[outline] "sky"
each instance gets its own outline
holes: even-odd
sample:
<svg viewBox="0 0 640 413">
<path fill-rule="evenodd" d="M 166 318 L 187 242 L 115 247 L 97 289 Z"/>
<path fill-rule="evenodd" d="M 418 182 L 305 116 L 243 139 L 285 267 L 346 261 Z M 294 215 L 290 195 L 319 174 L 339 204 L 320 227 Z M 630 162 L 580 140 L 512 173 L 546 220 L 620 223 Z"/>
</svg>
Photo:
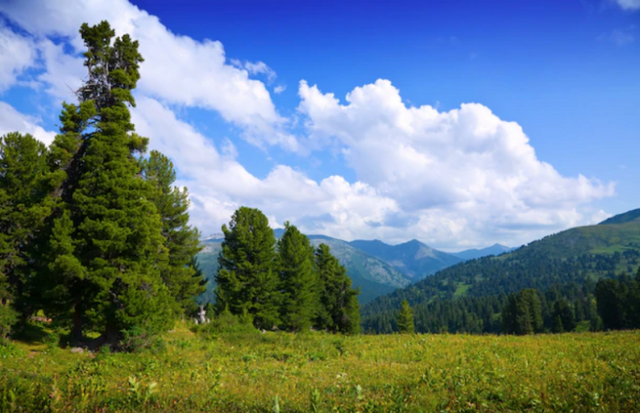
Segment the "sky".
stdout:
<svg viewBox="0 0 640 413">
<path fill-rule="evenodd" d="M 81 24 L 108 20 L 118 35 L 129 34 L 138 41 L 144 58 L 132 113 L 137 132 L 150 138 L 150 146 L 172 158 L 178 173 L 178 185 L 189 187 L 191 222 L 206 235 L 217 233 L 239 206 L 261 208 L 275 228 L 289 221 L 308 234 L 323 234 L 347 240 L 376 238 L 393 244 L 416 239 L 448 252 L 499 244 L 518 246 L 571 227 L 597 223 L 613 215 L 640 207 L 640 27 L 640 0 L 454 0 L 448 1 L 186 0 L 179 2 L 167 0 L 0 0 L 0 135 L 17 129 L 50 144 L 58 130 L 61 102 L 74 102 L 74 92 L 87 77 L 82 62 L 83 43 L 77 31 Z"/>
</svg>

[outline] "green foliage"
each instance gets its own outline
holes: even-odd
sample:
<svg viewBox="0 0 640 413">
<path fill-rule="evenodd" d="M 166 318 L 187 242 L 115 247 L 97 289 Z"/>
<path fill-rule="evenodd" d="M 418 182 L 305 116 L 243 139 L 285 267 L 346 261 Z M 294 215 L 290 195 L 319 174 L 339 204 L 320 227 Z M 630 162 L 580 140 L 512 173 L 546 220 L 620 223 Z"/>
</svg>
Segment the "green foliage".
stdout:
<svg viewBox="0 0 640 413">
<path fill-rule="evenodd" d="M 415 328 L 413 315 L 413 311 L 409 304 L 407 300 L 403 300 L 397 317 L 398 331 L 401 333 L 405 333 L 412 334 L 415 332 Z"/>
<path fill-rule="evenodd" d="M 359 291 L 351 288 L 351 279 L 346 275 L 346 270 L 331 253 L 329 247 L 325 244 L 320 244 L 315 253 L 315 261 L 318 274 L 320 297 L 320 308 L 315 325 L 320 329 L 349 334 L 359 333 L 360 325 L 359 305 L 357 298 Z"/>
<path fill-rule="evenodd" d="M 623 274 L 619 279 L 605 279 L 598 281 L 595 290 L 598 312 L 602 320 L 604 328 L 614 330 L 632 328 L 640 328 L 640 266 L 635 280 Z"/>
<path fill-rule="evenodd" d="M 540 299 L 538 293 L 535 289 L 524 289 L 518 293 L 510 295 L 507 304 L 503 310 L 502 316 L 503 324 L 503 331 L 508 334 L 524 335 L 542 332 L 543 324 Z"/>
<path fill-rule="evenodd" d="M 12 331 L 12 327 L 15 325 L 18 320 L 18 314 L 10 305 L 0 304 L 0 345 L 3 345 L 7 343 L 7 340 L 10 335 Z"/>
<path fill-rule="evenodd" d="M 10 133 L 0 138 L 0 301 L 4 304 L 8 302 L 22 313 L 29 313 L 37 300 L 33 291 L 32 272 L 38 267 L 37 255 L 38 245 L 37 240 L 43 230 L 45 218 L 51 213 L 52 203 L 48 193 L 50 189 L 49 182 L 51 177 L 47 163 L 47 150 L 45 146 L 30 135 L 23 135 L 19 133 Z"/>
<path fill-rule="evenodd" d="M 278 274 L 275 268 L 277 257 L 275 249 L 276 244 L 274 235 L 264 214 L 256 209 L 242 207 L 234 213 L 228 226 L 223 224 L 224 240 L 219 258 L 219 268 L 216 278 L 216 303 L 219 313 L 228 309 L 232 314 L 239 315 L 246 313 L 253 317 L 256 328 L 271 329 L 279 324 L 279 309 L 281 301 L 281 296 L 278 290 L 279 282 Z"/>
<path fill-rule="evenodd" d="M 157 151 L 151 151 L 149 158 L 142 160 L 142 168 L 146 181 L 150 183 L 153 188 L 149 198 L 155 205 L 162 219 L 162 234 L 165 238 L 169 256 L 168 266 L 162 271 L 162 279 L 169 289 L 172 296 L 180 306 L 180 312 L 193 313 L 196 307 L 195 298 L 205 291 L 203 276 L 193 258 L 201 251 L 199 230 L 188 225 L 189 215 L 188 210 L 190 205 L 187 188 L 181 189 L 173 185 L 176 179 L 176 174 L 171 160 Z"/>
<path fill-rule="evenodd" d="M 280 290 L 282 294 L 282 301 L 280 315 L 284 328 L 293 331 L 308 331 L 317 312 L 318 306 L 318 277 L 314 267 L 314 250 L 307 237 L 294 226 L 285 222 L 285 232 L 278 242 L 278 265 L 280 277 Z"/>
</svg>

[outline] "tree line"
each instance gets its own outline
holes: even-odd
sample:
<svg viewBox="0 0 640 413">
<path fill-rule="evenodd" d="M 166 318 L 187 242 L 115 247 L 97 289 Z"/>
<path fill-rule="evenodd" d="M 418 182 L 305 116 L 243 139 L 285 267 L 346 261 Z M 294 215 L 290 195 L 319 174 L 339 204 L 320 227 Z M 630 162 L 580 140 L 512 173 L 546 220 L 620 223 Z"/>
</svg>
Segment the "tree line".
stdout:
<svg viewBox="0 0 640 413">
<path fill-rule="evenodd" d="M 358 290 L 353 289 L 345 269 L 331 253 L 328 245 L 320 244 L 315 250 L 308 238 L 287 221 L 283 236 L 277 241 L 265 215 L 257 209 L 241 207 L 234 214 L 229 224 L 222 227 L 224 239 L 219 257 L 219 267 L 216 277 L 216 308 L 218 313 L 227 312 L 240 317 L 260 329 L 280 329 L 298 332 L 314 329 L 351 334 L 358 332 L 360 327 L 359 306 L 357 299 Z"/>
<path fill-rule="evenodd" d="M 613 278 L 602 278 L 596 282 L 588 281 L 581 285 L 574 283 L 556 285 L 545 291 L 532 288 L 527 288 L 511 294 L 503 294 L 481 297 L 462 297 L 448 300 L 434 299 L 427 303 L 417 303 L 411 309 L 407 298 L 402 301 L 399 309 L 382 312 L 363 320 L 364 332 L 377 333 L 407 332 L 407 322 L 409 310 L 417 332 L 430 333 L 514 334 L 519 335 L 542 333 L 559 333 L 580 330 L 598 331 L 640 328 L 640 267 L 635 277 L 631 277 L 624 273 Z"/>
</svg>

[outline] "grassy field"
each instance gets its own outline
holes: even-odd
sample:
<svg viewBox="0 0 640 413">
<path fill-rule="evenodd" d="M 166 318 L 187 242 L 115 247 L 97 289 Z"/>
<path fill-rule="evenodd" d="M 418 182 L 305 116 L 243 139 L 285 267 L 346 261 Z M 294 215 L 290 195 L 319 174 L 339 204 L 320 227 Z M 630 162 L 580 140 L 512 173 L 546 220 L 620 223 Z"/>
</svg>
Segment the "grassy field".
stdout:
<svg viewBox="0 0 640 413">
<path fill-rule="evenodd" d="M 77 353 L 58 348 L 51 339 L 44 338 L 44 342 L 16 342 L 0 349 L 0 411 L 5 412 L 46 411 L 145 412 L 207 411 L 222 412 L 385 412 L 484 411 L 603 411 L 640 411 L 640 332 L 582 333 L 522 337 L 449 335 L 336 336 L 320 333 L 297 335 L 281 333 L 195 334 L 181 324 L 153 347 L 140 353 Z"/>
</svg>

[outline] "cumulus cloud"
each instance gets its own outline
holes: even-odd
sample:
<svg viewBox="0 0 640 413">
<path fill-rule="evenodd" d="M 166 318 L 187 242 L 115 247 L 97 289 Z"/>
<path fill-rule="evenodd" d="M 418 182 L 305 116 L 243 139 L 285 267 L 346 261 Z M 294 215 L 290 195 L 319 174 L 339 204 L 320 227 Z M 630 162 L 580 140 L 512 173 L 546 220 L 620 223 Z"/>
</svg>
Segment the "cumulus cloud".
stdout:
<svg viewBox="0 0 640 413">
<path fill-rule="evenodd" d="M 619 5 L 622 9 L 632 11 L 640 9 L 640 0 L 612 0 Z"/>
<path fill-rule="evenodd" d="M 302 80 L 299 89 L 301 100 L 298 110 L 305 116 L 310 141 L 316 148 L 335 142 L 342 146 L 345 159 L 356 172 L 358 180 L 378 190 L 380 194 L 395 200 L 403 212 L 416 218 L 418 222 L 410 230 L 416 237 L 441 243 L 462 241 L 476 246 L 491 230 L 513 243 L 524 227 L 528 236 L 537 229 L 542 232 L 575 225 L 588 219 L 577 209 L 580 205 L 614 194 L 614 185 L 601 183 L 583 176 L 563 177 L 549 164 L 538 159 L 523 130 L 517 123 L 502 120 L 481 104 L 464 104 L 458 109 L 442 113 L 430 106 L 406 107 L 399 92 L 388 80 L 378 80 L 373 84 L 357 87 L 346 96 L 346 104 L 342 104 L 333 94 L 321 92 L 317 86 L 310 86 Z M 399 238 L 408 228 L 392 230 L 383 226 L 378 230 L 389 238 Z"/>
<path fill-rule="evenodd" d="M 211 40 L 197 41 L 187 36 L 176 35 L 167 29 L 158 19 L 125 0 L 95 1 L 68 0 L 52 2 L 45 0 L 22 1 L 18 0 L 8 0 L 0 4 L 0 10 L 30 33 L 40 39 L 39 45 L 45 54 L 46 73 L 39 78 L 50 85 L 50 90 L 56 97 L 69 98 L 75 83 L 69 77 L 77 78 L 82 71 L 81 60 L 77 54 L 84 48 L 77 29 L 84 23 L 95 24 L 102 20 L 108 20 L 118 35 L 127 33 L 140 42 L 140 51 L 146 61 L 141 65 L 141 80 L 137 88 L 143 94 L 173 104 L 200 107 L 219 112 L 224 119 L 243 128 L 245 138 L 256 145 L 280 145 L 292 151 L 299 150 L 295 137 L 285 132 L 284 126 L 287 120 L 278 114 L 265 85 L 261 81 L 250 78 L 250 74 L 262 73 L 274 79 L 276 73 L 264 63 L 243 63 L 241 67 L 237 67 L 227 60 L 224 48 L 220 42 Z M 76 51 L 75 55 L 64 54 L 62 45 L 56 45 L 47 39 L 53 36 L 66 38 Z"/>
<path fill-rule="evenodd" d="M 55 136 L 54 132 L 47 131 L 37 124 L 41 121 L 34 117 L 22 114 L 10 105 L 5 102 L 0 101 L 0 137 L 10 132 L 18 132 L 31 134 L 33 136 L 37 139 L 48 145 L 52 142 Z"/>
<path fill-rule="evenodd" d="M 237 153 L 228 140 L 221 141 L 218 148 L 214 145 L 213 140 L 203 135 L 192 126 L 177 117 L 171 109 L 153 98 L 139 97 L 137 106 L 132 113 L 138 132 L 147 136 L 152 136 L 151 147 L 171 156 L 179 172 L 181 185 L 187 185 L 191 194 L 193 222 L 206 233 L 219 232 L 221 225 L 227 222 L 235 209 L 243 205 L 261 208 L 276 222 L 307 222 L 306 230 L 328 233 L 349 238 L 366 231 L 371 224 L 383 222 L 387 214 L 397 211 L 397 205 L 392 199 L 380 196 L 375 188 L 360 182 L 350 183 L 340 176 L 331 176 L 319 182 L 312 180 L 302 172 L 285 165 L 276 165 L 263 180 L 251 174 L 236 160 Z"/>
</svg>

